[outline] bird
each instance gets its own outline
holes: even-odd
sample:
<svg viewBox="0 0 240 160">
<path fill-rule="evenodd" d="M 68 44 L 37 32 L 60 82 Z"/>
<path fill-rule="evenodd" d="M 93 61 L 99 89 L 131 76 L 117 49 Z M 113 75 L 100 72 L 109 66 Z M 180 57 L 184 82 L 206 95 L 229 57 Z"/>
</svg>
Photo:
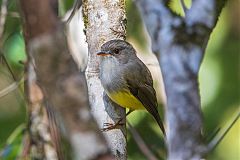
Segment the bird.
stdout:
<svg viewBox="0 0 240 160">
<path fill-rule="evenodd" d="M 153 80 L 151 74 L 149 70 L 146 66 L 137 56 L 136 51 L 131 44 L 126 41 L 118 39 L 114 39 L 105 43 L 101 46 L 101 50 L 96 55 L 101 56 L 100 61 L 100 72 L 99 77 L 104 90 L 109 98 L 114 102 L 122 107 L 130 109 L 129 110 L 126 115 L 127 117 L 130 113 L 135 110 L 147 110 L 153 117 L 156 121 L 160 128 L 163 134 L 165 135 L 165 131 L 164 126 L 157 109 L 158 104 L 157 103 L 156 92 L 153 86 Z M 116 128 L 117 125 L 119 125 L 122 119 L 121 119 L 116 123 L 104 129 L 105 130 L 110 130 Z"/>
</svg>

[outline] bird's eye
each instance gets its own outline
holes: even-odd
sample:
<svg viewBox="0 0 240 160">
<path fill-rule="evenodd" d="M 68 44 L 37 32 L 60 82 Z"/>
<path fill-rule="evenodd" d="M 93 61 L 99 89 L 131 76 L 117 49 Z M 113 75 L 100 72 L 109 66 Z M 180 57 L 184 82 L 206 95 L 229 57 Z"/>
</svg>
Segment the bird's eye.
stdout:
<svg viewBox="0 0 240 160">
<path fill-rule="evenodd" d="M 120 54 L 119 49 L 114 49 L 114 53 L 117 54 L 119 54 L 119 52 Z"/>
</svg>

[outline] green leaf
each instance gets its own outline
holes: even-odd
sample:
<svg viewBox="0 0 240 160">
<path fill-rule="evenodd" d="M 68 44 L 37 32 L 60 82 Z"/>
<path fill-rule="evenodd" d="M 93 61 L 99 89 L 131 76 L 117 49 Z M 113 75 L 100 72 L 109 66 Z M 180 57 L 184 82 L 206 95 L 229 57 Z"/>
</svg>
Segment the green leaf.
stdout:
<svg viewBox="0 0 240 160">
<path fill-rule="evenodd" d="M 0 159 L 3 160 L 12 160 L 17 159 L 17 158 L 22 152 L 23 146 L 22 144 L 25 127 L 25 124 L 22 124 L 16 128 L 6 141 L 6 144 L 3 149 L 0 150 Z"/>
<path fill-rule="evenodd" d="M 19 62 L 22 61 L 22 62 L 26 61 L 27 58 L 25 50 L 25 45 L 23 37 L 21 33 L 20 32 L 16 32 L 10 36 L 9 37 L 5 42 L 4 45 L 3 49 L 4 51 L 4 55 L 6 58 L 11 67 L 16 68 L 21 68 L 24 66 Z"/>
<path fill-rule="evenodd" d="M 171 10 L 180 16 L 184 17 L 185 16 L 184 9 L 184 8 L 186 9 L 190 9 L 192 1 L 193 0 L 170 0 L 168 5 Z"/>
</svg>

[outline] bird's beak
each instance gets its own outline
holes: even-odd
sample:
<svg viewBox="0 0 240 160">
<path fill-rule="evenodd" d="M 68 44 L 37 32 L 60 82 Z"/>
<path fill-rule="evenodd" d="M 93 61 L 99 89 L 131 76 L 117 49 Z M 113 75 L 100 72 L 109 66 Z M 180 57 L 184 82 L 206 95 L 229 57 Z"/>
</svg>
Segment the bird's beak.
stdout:
<svg viewBox="0 0 240 160">
<path fill-rule="evenodd" d="M 99 56 L 104 56 L 111 55 L 111 52 L 109 51 L 101 51 L 96 54 Z"/>
</svg>

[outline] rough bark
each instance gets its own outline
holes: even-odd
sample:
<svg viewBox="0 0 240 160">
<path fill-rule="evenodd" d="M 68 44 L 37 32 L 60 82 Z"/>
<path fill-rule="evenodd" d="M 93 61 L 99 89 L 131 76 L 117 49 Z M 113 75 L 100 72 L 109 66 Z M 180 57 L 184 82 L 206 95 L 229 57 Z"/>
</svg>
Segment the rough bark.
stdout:
<svg viewBox="0 0 240 160">
<path fill-rule="evenodd" d="M 39 159 L 54 160 L 61 159 L 57 153 L 57 149 L 58 149 L 54 140 L 52 136 L 51 135 L 50 125 L 46 108 L 45 100 L 43 96 L 42 92 L 38 85 L 36 83 L 36 76 L 32 65 L 28 65 L 28 70 L 26 88 L 25 86 L 27 93 L 28 117 L 29 117 L 28 121 L 28 127 L 30 144 L 29 149 L 30 153 L 29 153 L 31 158 L 34 159 Z"/>
<path fill-rule="evenodd" d="M 191 9 L 187 10 L 184 17 L 180 17 L 171 12 L 167 6 L 168 0 L 138 0 L 136 3 L 141 13 L 143 19 L 151 38 L 153 51 L 157 56 L 161 66 L 167 99 L 166 117 L 167 127 L 168 159 L 173 160 L 200 159 L 206 151 L 204 144 L 202 144 L 202 137 L 201 133 L 202 125 L 202 115 L 200 107 L 200 100 L 198 84 L 198 72 L 210 34 L 216 23 L 219 14 L 223 6 L 223 1 L 193 0 Z"/>
<path fill-rule="evenodd" d="M 93 118 L 90 114 L 86 82 L 84 74 L 85 73 L 79 72 L 77 65 L 74 63 L 73 59 L 69 53 L 66 39 L 59 21 L 56 15 L 53 11 L 52 2 L 48 0 L 20 0 L 25 22 L 24 25 L 27 35 L 26 34 L 29 59 L 29 63 L 33 64 L 33 69 L 35 70 L 38 84 L 41 88 L 50 105 L 49 106 L 57 113 L 65 134 L 71 145 L 75 158 L 80 160 L 95 159 L 112 159 L 112 158 L 107 145 Z"/>
<path fill-rule="evenodd" d="M 27 156 L 29 156 L 33 159 L 59 160 L 63 159 L 62 151 L 59 144 L 60 136 L 56 127 L 55 118 L 53 114 L 50 114 L 50 109 L 47 105 L 46 100 L 43 95 L 43 93 L 37 82 L 36 74 L 34 68 L 33 64 L 29 61 L 26 64 L 26 75 L 25 88 L 25 92 L 27 99 L 28 123 L 29 142 L 29 146 L 25 146 L 30 148 L 26 150 L 30 151 Z M 32 33 L 25 28 L 24 33 L 27 51 L 28 53 L 28 43 L 30 40 L 30 34 Z M 51 6 L 58 6 L 57 0 L 51 0 Z M 57 15 L 57 8 L 54 13 Z M 29 59 L 29 55 L 28 58 Z"/>
<path fill-rule="evenodd" d="M 97 57 L 96 52 L 100 50 L 100 46 L 104 43 L 112 39 L 121 38 L 125 38 L 125 7 L 124 0 L 97 0 L 93 1 L 85 0 L 83 3 L 83 9 L 85 26 L 88 45 L 89 54 L 88 65 L 86 71 L 87 82 L 89 91 L 89 97 L 92 112 L 97 121 L 100 128 L 103 128 L 103 123 L 114 123 L 122 117 L 125 117 L 125 109 L 122 108 L 111 102 L 109 98 L 105 97 L 103 102 L 103 89 L 100 82 L 99 77 L 99 57 Z M 112 151 L 116 158 L 123 160 L 127 158 L 126 145 L 126 127 L 121 125 L 121 128 L 108 131 L 103 133 L 106 137 Z M 117 36 L 116 31 L 120 33 Z"/>
</svg>

